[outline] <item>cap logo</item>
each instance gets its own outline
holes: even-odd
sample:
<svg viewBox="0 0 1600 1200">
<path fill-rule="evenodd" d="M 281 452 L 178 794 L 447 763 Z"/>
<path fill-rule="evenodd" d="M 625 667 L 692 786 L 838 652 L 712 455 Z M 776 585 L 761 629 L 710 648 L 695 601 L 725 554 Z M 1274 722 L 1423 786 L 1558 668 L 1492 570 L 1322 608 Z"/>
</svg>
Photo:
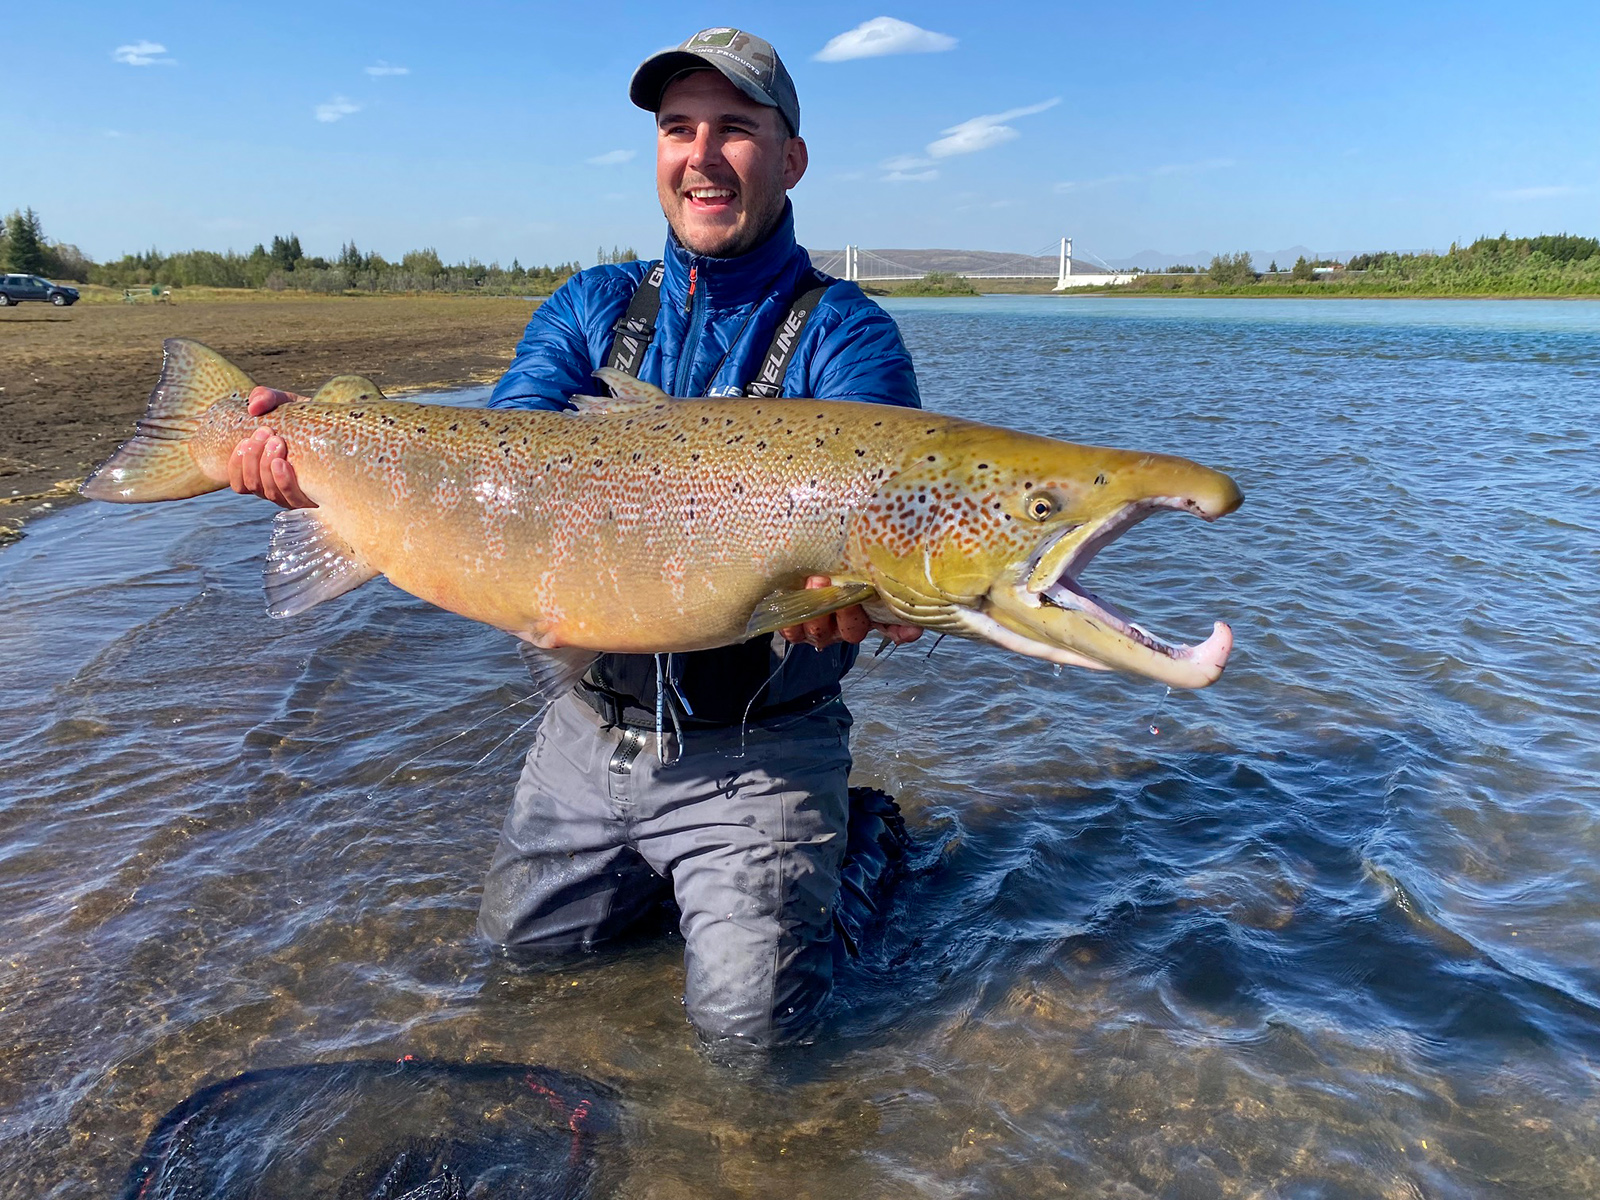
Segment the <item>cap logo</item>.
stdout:
<svg viewBox="0 0 1600 1200">
<path fill-rule="evenodd" d="M 740 31 L 733 28 L 705 29 L 690 40 L 690 45 L 698 45 L 722 47 L 729 47 Z"/>
</svg>

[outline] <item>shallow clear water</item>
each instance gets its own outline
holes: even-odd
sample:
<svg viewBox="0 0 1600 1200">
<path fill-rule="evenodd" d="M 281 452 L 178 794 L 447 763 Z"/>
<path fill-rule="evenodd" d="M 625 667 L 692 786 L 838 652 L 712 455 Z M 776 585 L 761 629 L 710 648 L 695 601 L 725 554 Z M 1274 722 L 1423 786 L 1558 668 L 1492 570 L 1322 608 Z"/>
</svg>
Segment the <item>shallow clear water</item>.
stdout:
<svg viewBox="0 0 1600 1200">
<path fill-rule="evenodd" d="M 1193 639 L 1227 618 L 1240 647 L 1221 684 L 1198 695 L 1050 667 L 965 643 L 921 644 L 859 668 L 850 685 L 858 779 L 897 793 L 923 849 L 880 943 L 842 978 L 828 1038 L 758 1072 L 722 1067 L 699 1052 L 681 1014 L 681 945 L 672 938 L 530 971 L 497 965 L 471 937 L 479 884 L 533 715 L 509 640 L 376 583 L 288 623 L 263 616 L 258 571 L 271 511 L 227 495 L 138 509 L 86 504 L 35 525 L 0 565 L 0 1196 L 89 1196 L 113 1189 L 155 1118 L 200 1085 L 255 1067 L 388 1056 L 540 1062 L 612 1083 L 627 1099 L 626 1195 L 1580 1197 L 1600 1192 L 1600 687 L 1593 654 L 1600 637 L 1600 306 L 1580 303 L 1194 301 L 1026 297 L 891 303 L 916 357 L 928 407 L 1085 441 L 1181 453 L 1234 474 L 1247 505 L 1216 527 L 1173 516 L 1145 523 L 1098 559 L 1086 581 L 1161 632 Z"/>
</svg>

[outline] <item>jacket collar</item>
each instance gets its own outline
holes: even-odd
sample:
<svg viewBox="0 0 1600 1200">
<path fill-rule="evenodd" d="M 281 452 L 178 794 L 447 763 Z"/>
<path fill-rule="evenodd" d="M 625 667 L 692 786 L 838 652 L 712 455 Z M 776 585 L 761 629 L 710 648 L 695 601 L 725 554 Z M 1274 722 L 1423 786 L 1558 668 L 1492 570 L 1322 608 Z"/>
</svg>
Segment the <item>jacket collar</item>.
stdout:
<svg viewBox="0 0 1600 1200">
<path fill-rule="evenodd" d="M 688 293 L 690 269 L 696 272 L 696 293 L 718 308 L 729 308 L 757 302 L 772 292 L 786 273 L 792 274 L 795 269 L 794 260 L 800 251 L 795 239 L 792 205 L 787 199 L 778 226 L 766 240 L 746 254 L 730 258 L 715 258 L 691 254 L 669 229 L 664 259 L 665 267 L 663 294 L 682 304 Z"/>
</svg>

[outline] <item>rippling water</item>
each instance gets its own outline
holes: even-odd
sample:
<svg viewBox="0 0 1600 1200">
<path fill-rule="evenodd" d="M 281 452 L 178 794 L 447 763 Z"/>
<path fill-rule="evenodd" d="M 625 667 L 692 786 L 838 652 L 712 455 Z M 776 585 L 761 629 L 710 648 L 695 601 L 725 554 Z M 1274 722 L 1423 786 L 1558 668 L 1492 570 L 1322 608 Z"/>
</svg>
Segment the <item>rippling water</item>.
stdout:
<svg viewBox="0 0 1600 1200">
<path fill-rule="evenodd" d="M 881 942 L 841 978 L 830 1037 L 763 1072 L 731 1071 L 700 1054 L 681 1014 L 681 944 L 672 938 L 528 972 L 497 965 L 471 937 L 479 885 L 533 716 L 509 640 L 375 584 L 287 623 L 263 616 L 258 571 L 271 511 L 227 495 L 140 509 L 85 504 L 39 524 L 0 561 L 0 1195 L 61 1198 L 112 1191 L 156 1117 L 202 1084 L 257 1067 L 389 1056 L 540 1062 L 613 1084 L 627 1103 L 627 1196 L 1581 1197 L 1600 1193 L 1600 684 L 1593 648 L 1600 643 L 1600 305 L 1570 303 L 1097 300 L 1026 297 L 891 303 L 917 361 L 928 407 L 1071 438 L 1179 453 L 1231 471 L 1248 495 L 1242 511 L 1213 527 L 1174 516 L 1145 523 L 1098 559 L 1087 581 L 1159 631 L 1191 639 L 1230 619 L 1240 647 L 1221 684 L 1198 695 L 1044 666 L 969 644 L 918 645 L 858 670 L 851 683 L 858 779 L 897 793 L 923 849 Z"/>
</svg>

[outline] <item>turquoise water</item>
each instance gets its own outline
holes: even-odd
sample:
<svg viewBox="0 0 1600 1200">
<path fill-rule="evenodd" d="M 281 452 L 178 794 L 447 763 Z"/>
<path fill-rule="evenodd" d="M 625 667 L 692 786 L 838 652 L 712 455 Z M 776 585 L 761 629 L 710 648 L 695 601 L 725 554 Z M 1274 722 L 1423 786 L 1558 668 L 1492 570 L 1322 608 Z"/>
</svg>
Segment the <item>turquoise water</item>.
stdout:
<svg viewBox="0 0 1600 1200">
<path fill-rule="evenodd" d="M 1245 508 L 1213 527 L 1172 515 L 1143 524 L 1098 558 L 1085 581 L 1159 632 L 1192 640 L 1228 619 L 1239 646 L 1222 682 L 1201 694 L 1049 667 L 953 640 L 871 661 L 850 681 L 858 780 L 898 794 L 922 849 L 881 940 L 843 976 L 827 1039 L 765 1072 L 732 1071 L 699 1053 L 681 1015 L 681 946 L 673 938 L 527 972 L 498 966 L 470 937 L 478 888 L 533 714 L 508 640 L 376 584 L 288 623 L 263 616 L 258 572 L 270 511 L 228 495 L 141 509 L 84 504 L 38 524 L 0 559 L 0 1137 L 0 1195 L 69 1197 L 110 1191 L 156 1118 L 198 1086 L 255 1067 L 386 1056 L 539 1062 L 609 1082 L 627 1098 L 626 1195 L 1581 1197 L 1600 1192 L 1600 782 L 1600 616 L 1600 304 L 1515 302 L 1203 301 L 1023 297 L 889 302 L 915 355 L 928 407 L 1078 440 L 1179 453 L 1231 472 L 1247 493 Z"/>
</svg>

